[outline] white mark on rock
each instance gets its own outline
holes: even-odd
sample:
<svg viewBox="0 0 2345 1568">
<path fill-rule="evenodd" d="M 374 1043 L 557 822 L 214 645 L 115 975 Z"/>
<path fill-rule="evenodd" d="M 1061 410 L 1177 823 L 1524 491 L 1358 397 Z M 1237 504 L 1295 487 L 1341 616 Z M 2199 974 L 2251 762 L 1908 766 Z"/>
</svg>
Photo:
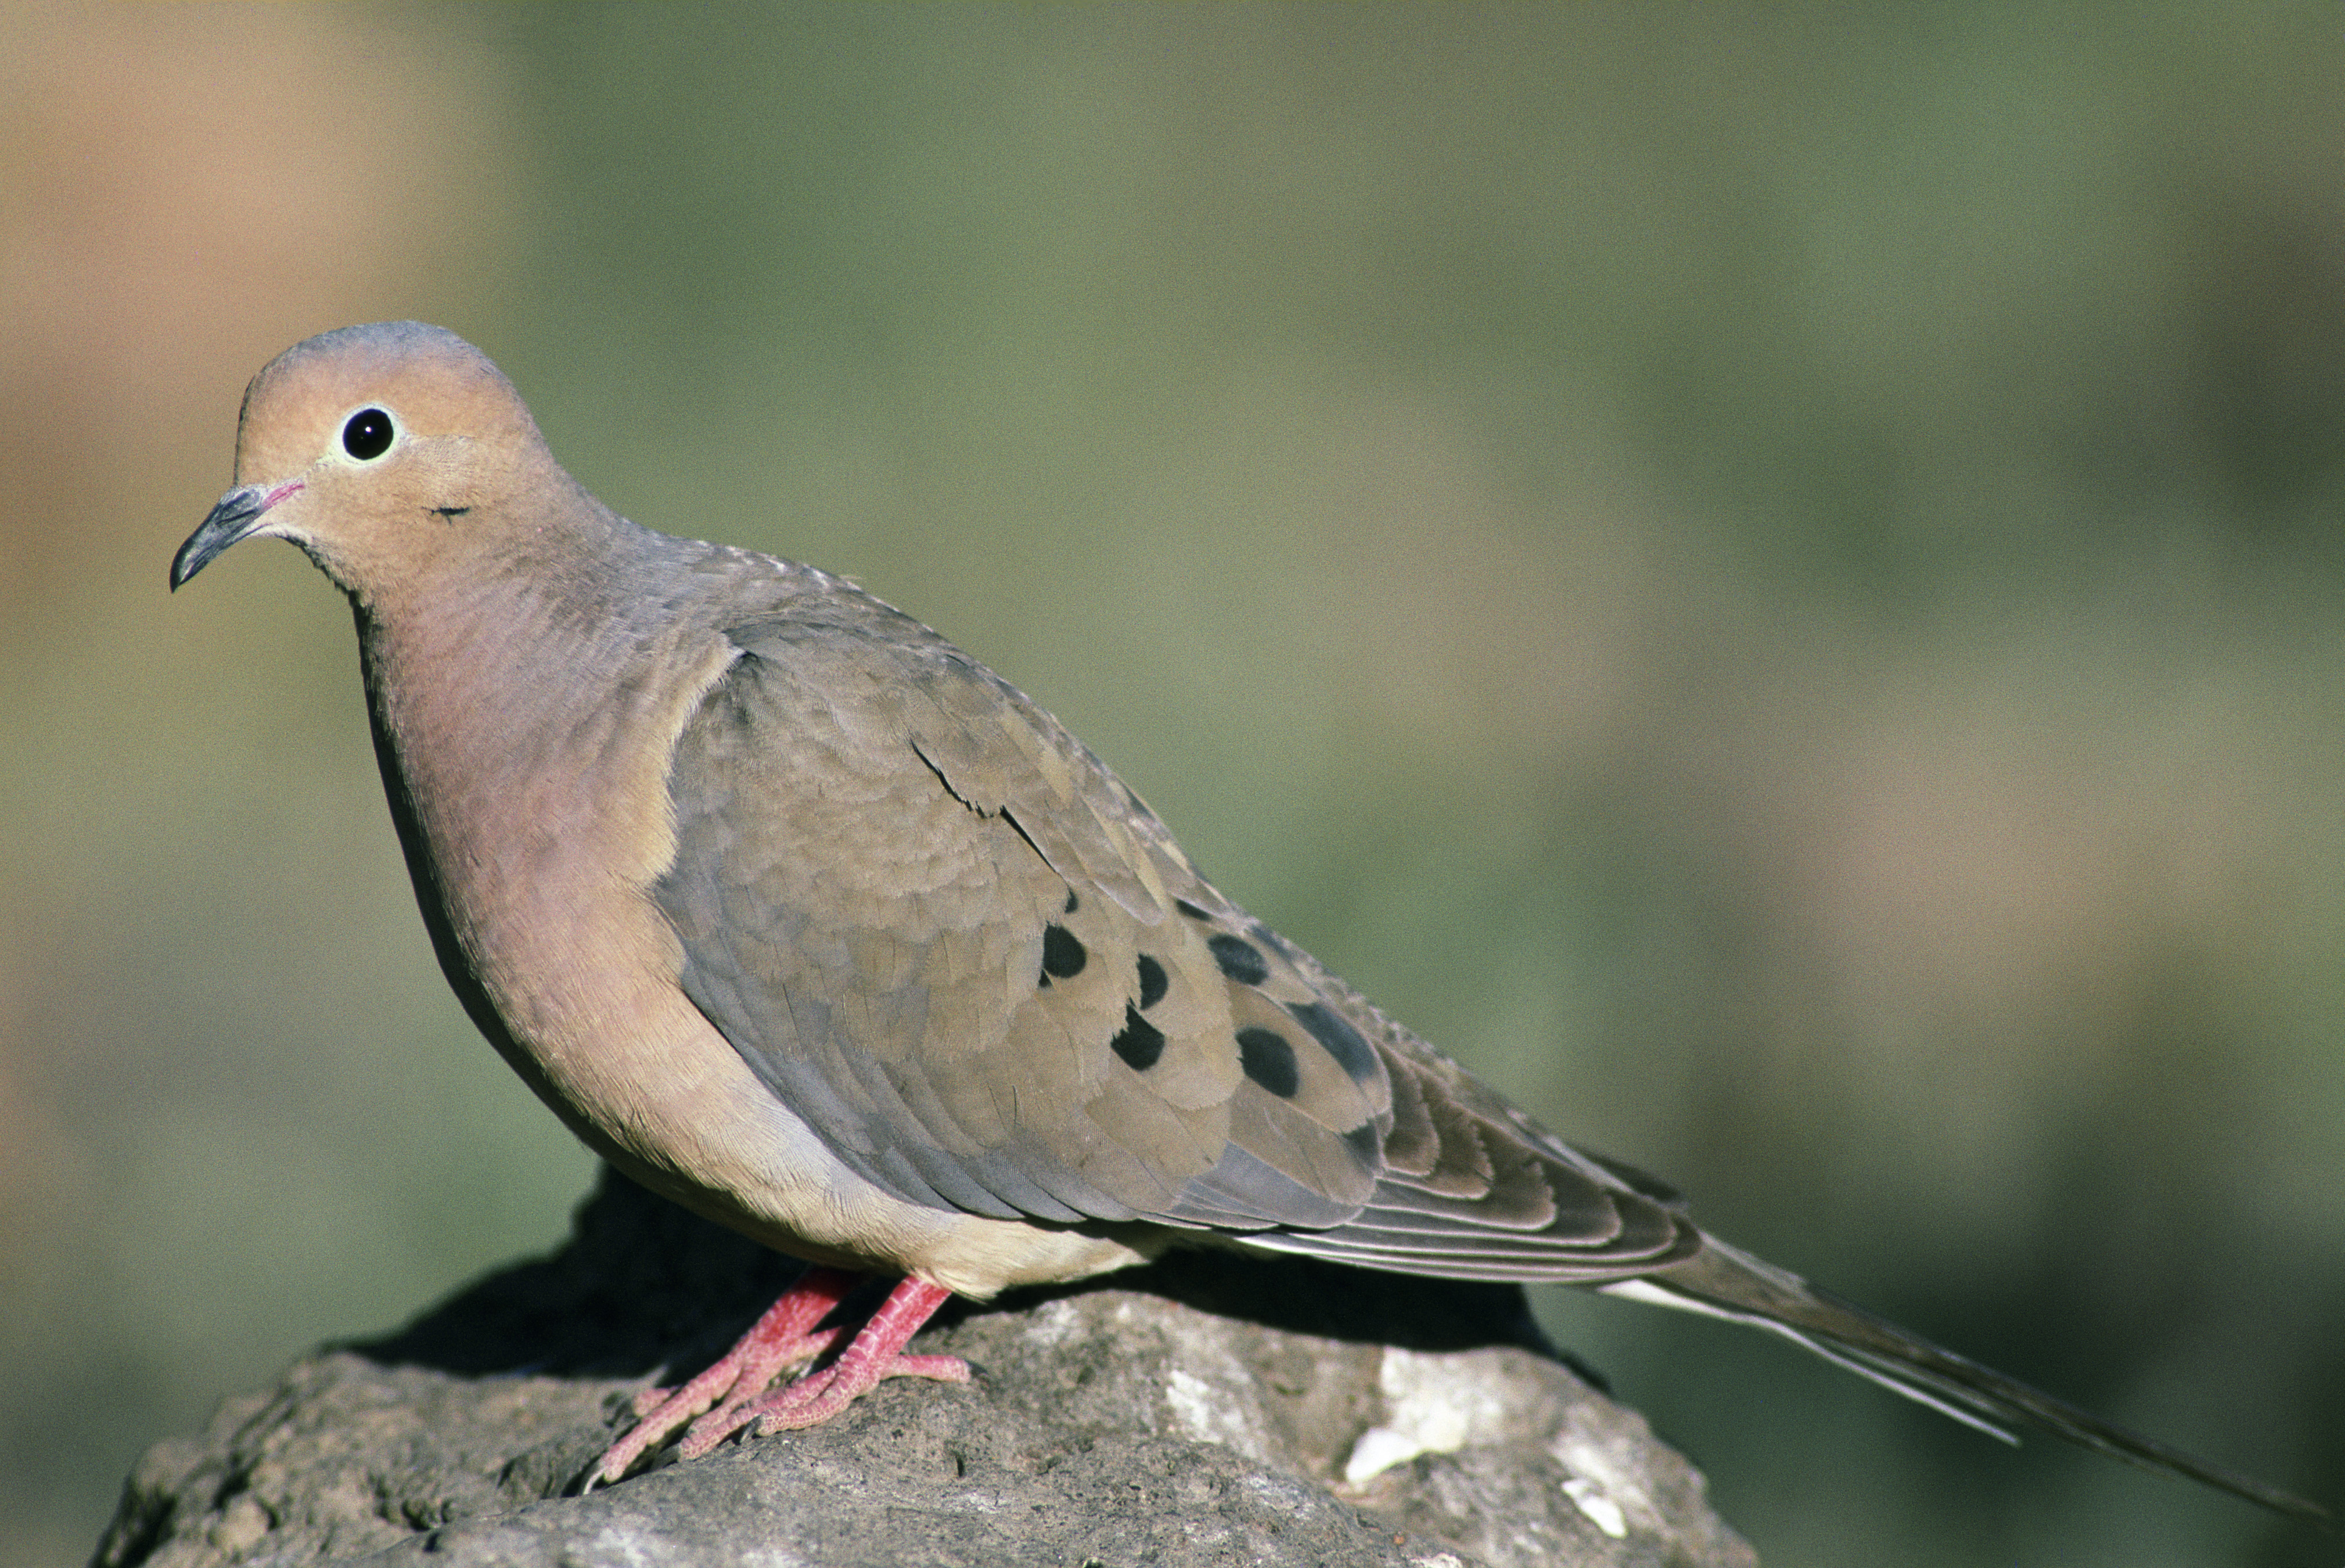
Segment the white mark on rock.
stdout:
<svg viewBox="0 0 2345 1568">
<path fill-rule="evenodd" d="M 1175 1367 L 1170 1372 L 1166 1387 L 1166 1404 L 1181 1434 L 1194 1441 L 1215 1442 L 1251 1455 L 1260 1447 L 1244 1412 L 1235 1407 L 1223 1390 L 1185 1369 Z"/>
<path fill-rule="evenodd" d="M 1624 1539 L 1629 1530 L 1622 1508 L 1592 1481 L 1583 1477 L 1575 1475 L 1567 1478 L 1562 1486 L 1563 1492 L 1573 1502 L 1603 1533 L 1614 1539 Z"/>
<path fill-rule="evenodd" d="M 1660 1531 L 1661 1518 L 1644 1484 L 1644 1471 L 1627 1434 L 1597 1431 L 1577 1410 L 1570 1411 L 1548 1445 L 1548 1452 L 1568 1473 L 1560 1486 L 1577 1508 L 1606 1534 L 1616 1539 L 1623 1537 L 1632 1524 L 1643 1531 Z"/>
<path fill-rule="evenodd" d="M 1345 1466 L 1345 1481 L 1355 1488 L 1392 1468 L 1426 1451 L 1426 1444 L 1416 1437 L 1380 1425 L 1365 1431 L 1355 1444 Z"/>
<path fill-rule="evenodd" d="M 1425 1453 L 1451 1453 L 1468 1446 L 1502 1444 L 1530 1434 L 1538 1412 L 1524 1400 L 1494 1351 L 1436 1355 L 1388 1348 L 1383 1353 L 1378 1380 L 1386 1405 L 1386 1420 L 1361 1436 L 1345 1464 L 1345 1481 L 1355 1488 L 1394 1466 Z"/>
<path fill-rule="evenodd" d="M 1233 1349 L 1226 1332 L 1176 1321 L 1165 1326 L 1172 1359 L 1164 1387 L 1164 1404 L 1169 1425 L 1184 1438 L 1221 1444 L 1251 1460 L 1269 1464 L 1277 1450 L 1262 1408 L 1258 1380 Z"/>
<path fill-rule="evenodd" d="M 1073 1302 L 1061 1298 L 1046 1303 L 1031 1314 L 1022 1337 L 1035 1346 L 1044 1349 L 1055 1348 L 1064 1342 L 1077 1327 L 1080 1316 Z"/>
</svg>

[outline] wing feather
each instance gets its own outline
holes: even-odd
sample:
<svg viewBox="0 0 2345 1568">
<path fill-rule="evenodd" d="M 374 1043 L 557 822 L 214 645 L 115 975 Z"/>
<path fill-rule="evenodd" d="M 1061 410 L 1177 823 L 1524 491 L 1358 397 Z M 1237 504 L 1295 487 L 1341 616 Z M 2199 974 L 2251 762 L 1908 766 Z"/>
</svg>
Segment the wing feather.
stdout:
<svg viewBox="0 0 2345 1568">
<path fill-rule="evenodd" d="M 1206 882 L 1145 806 L 1046 712 L 925 628 L 834 583 L 814 613 L 745 616 L 729 632 L 740 653 L 685 728 L 669 769 L 678 852 L 655 895 L 683 942 L 685 990 L 760 1075 L 857 1172 L 909 1203 L 1053 1224 L 1145 1219 L 1396 1271 L 1475 1278 L 1613 1278 L 1682 1254 L 1690 1233 L 1662 1185 L 1554 1139 Z"/>
</svg>

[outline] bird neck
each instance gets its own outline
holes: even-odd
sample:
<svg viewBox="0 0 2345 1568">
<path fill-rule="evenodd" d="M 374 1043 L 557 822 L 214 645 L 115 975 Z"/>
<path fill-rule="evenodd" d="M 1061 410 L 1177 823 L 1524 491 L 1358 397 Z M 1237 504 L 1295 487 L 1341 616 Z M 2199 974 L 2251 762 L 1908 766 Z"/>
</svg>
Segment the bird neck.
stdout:
<svg viewBox="0 0 2345 1568">
<path fill-rule="evenodd" d="M 675 572 L 659 562 L 689 547 L 607 514 L 604 543 L 559 551 L 559 567 L 525 560 L 446 576 L 395 601 L 351 596 L 387 788 L 411 805 L 410 867 L 426 901 L 444 896 L 454 939 L 471 948 L 485 922 L 519 911 L 525 902 L 591 900 L 600 890 L 566 888 L 563 878 L 616 865 L 647 887 L 673 854 L 665 790 L 666 755 L 690 710 L 736 650 L 675 602 Z M 434 876 L 431 867 L 468 867 L 463 878 Z M 663 576 L 670 592 L 645 591 Z"/>
</svg>

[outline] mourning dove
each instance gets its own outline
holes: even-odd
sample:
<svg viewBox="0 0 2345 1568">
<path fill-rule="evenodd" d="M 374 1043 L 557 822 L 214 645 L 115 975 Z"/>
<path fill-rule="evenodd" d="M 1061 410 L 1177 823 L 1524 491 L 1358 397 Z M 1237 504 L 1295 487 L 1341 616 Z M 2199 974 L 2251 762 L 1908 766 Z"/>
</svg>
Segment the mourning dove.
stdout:
<svg viewBox="0 0 2345 1568">
<path fill-rule="evenodd" d="M 1206 882 L 1143 802 L 1047 712 L 935 632 L 816 567 L 653 532 L 613 513 L 559 467 L 513 386 L 475 349 L 442 329 L 401 321 L 345 329 L 302 341 L 262 370 L 245 394 L 232 488 L 176 555 L 174 588 L 240 539 L 268 535 L 298 544 L 352 602 L 377 753 L 401 842 L 440 962 L 473 1022 L 574 1134 L 634 1180 L 814 1268 L 717 1365 L 676 1391 L 651 1390 L 594 1476 L 611 1481 L 681 1427 L 687 1457 L 754 1421 L 765 1432 L 822 1421 L 885 1377 L 967 1378 L 963 1363 L 903 1349 L 941 1302 L 1131 1267 L 1180 1244 L 1304 1254 L 1364 1268 L 1467 1280 L 1561 1281 L 1760 1326 L 1957 1419 L 2001 1434 L 2025 1425 L 2309 1518 L 2320 1507 L 2119 1428 L 1921 1339 L 1705 1234 L 1667 1184 L 1553 1135 Z M 821 1358 L 840 1330 L 818 1327 L 858 1275 L 878 1270 L 904 1281 L 827 1366 L 774 1390 L 779 1373 Z"/>
</svg>

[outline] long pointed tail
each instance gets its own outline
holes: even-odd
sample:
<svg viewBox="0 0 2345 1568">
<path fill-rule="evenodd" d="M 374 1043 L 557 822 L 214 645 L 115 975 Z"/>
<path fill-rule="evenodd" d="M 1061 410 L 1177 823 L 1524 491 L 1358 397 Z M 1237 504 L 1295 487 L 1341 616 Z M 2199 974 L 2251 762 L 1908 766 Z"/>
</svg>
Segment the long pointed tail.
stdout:
<svg viewBox="0 0 2345 1568">
<path fill-rule="evenodd" d="M 1928 1341 L 1750 1255 L 1709 1238 L 1696 1257 L 1657 1274 L 1597 1287 L 1609 1294 L 1765 1328 L 1844 1368 L 1974 1428 L 2015 1443 L 2018 1428 L 2036 1428 L 2150 1471 L 2200 1481 L 2294 1518 L 2328 1522 L 2328 1509 L 2121 1427 Z"/>
</svg>

